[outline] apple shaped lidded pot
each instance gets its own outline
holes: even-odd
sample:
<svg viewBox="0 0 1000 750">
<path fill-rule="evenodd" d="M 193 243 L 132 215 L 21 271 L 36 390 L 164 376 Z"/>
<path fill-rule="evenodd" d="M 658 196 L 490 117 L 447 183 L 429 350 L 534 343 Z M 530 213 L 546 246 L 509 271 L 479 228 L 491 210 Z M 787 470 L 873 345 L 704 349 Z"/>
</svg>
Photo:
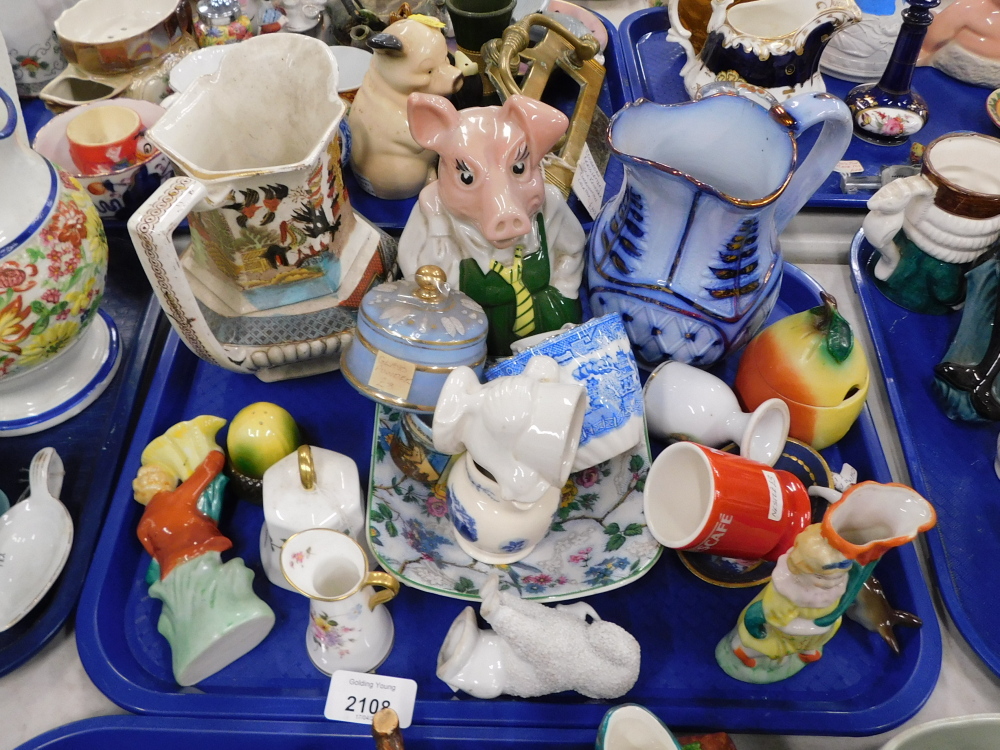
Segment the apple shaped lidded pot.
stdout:
<svg viewBox="0 0 1000 750">
<path fill-rule="evenodd" d="M 70 418 L 96 398 L 115 372 L 118 351 L 116 331 L 110 319 L 97 314 L 105 283 L 108 249 L 102 223 L 94 205 L 77 181 L 30 148 L 4 43 L 0 36 L 0 221 L 0 436 L 26 435 Z M 49 366 L 54 357 L 67 352 L 55 367 Z"/>
<path fill-rule="evenodd" d="M 739 365 L 735 381 L 735 390 L 748 410 L 754 410 L 769 398 L 779 398 L 787 404 L 790 414 L 789 435 L 821 450 L 840 440 L 848 431 L 863 409 L 869 388 L 870 374 L 863 348 L 855 341 L 850 324 L 838 313 L 835 298 L 823 291 L 823 305 L 784 318 L 765 329 L 748 344 Z"/>
<path fill-rule="evenodd" d="M 488 321 L 482 307 L 465 294 L 449 287 L 445 274 L 438 266 L 426 265 L 417 269 L 414 279 L 384 283 L 369 291 L 362 300 L 354 337 L 342 354 L 341 367 L 348 382 L 361 393 L 378 402 L 406 411 L 429 414 L 433 412 L 441 390 L 450 373 L 459 366 L 468 366 L 481 378 L 486 357 Z"/>
</svg>

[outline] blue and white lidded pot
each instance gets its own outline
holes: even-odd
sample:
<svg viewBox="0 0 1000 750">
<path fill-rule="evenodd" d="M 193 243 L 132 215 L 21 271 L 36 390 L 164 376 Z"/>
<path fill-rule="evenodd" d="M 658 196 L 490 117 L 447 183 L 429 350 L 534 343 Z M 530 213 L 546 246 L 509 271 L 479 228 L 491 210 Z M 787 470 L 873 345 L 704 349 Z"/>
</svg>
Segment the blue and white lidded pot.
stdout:
<svg viewBox="0 0 1000 750">
<path fill-rule="evenodd" d="M 395 408 L 416 413 L 432 413 L 445 380 L 455 367 L 468 366 L 481 378 L 486 356 L 487 319 L 482 307 L 460 291 L 450 289 L 443 269 L 429 265 L 418 268 L 414 280 L 406 279 L 382 284 L 369 291 L 362 300 L 354 338 L 343 352 L 341 364 L 345 376 L 350 384 L 369 398 Z"/>
</svg>

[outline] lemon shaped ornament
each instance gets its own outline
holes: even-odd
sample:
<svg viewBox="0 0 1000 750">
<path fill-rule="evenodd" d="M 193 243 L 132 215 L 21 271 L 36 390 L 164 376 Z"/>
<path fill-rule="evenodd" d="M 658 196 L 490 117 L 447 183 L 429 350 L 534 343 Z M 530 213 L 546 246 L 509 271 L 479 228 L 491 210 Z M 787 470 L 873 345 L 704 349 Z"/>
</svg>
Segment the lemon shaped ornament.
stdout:
<svg viewBox="0 0 1000 750">
<path fill-rule="evenodd" d="M 858 417 L 865 403 L 869 386 L 869 366 L 862 347 L 856 342 L 850 325 L 837 310 L 836 299 L 824 292 L 822 305 L 787 317 L 769 326 L 748 344 L 737 372 L 735 389 L 747 409 L 752 410 L 769 398 L 779 397 L 788 405 L 791 418 L 789 435 L 820 450 L 840 440 Z"/>
<path fill-rule="evenodd" d="M 261 502 L 262 477 L 268 468 L 281 459 L 297 450 L 302 441 L 297 423 L 287 410 L 271 402 L 259 402 L 248 405 L 236 414 L 230 424 L 227 439 L 230 469 L 237 491 L 249 500 Z"/>
</svg>

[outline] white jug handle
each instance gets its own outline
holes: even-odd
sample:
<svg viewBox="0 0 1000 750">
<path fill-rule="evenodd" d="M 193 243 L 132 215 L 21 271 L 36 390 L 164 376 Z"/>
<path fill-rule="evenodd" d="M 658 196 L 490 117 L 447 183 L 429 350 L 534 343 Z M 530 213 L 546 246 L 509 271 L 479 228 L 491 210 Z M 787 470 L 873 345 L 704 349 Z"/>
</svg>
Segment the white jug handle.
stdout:
<svg viewBox="0 0 1000 750">
<path fill-rule="evenodd" d="M 813 92 L 793 97 L 771 109 L 775 116 L 787 120 L 786 124 L 796 138 L 815 125 L 822 124 L 820 135 L 805 159 L 801 160 L 784 193 L 779 199 L 774 214 L 777 232 L 781 233 L 795 215 L 831 173 L 846 151 L 853 134 L 853 121 L 850 110 L 844 102 L 830 94 Z"/>
<path fill-rule="evenodd" d="M 681 72 L 681 77 L 697 61 L 698 57 L 690 40 L 691 32 L 680 22 L 679 9 L 680 0 L 668 0 L 667 5 L 669 24 L 667 35 L 667 41 L 680 44 L 685 53 L 686 57 L 684 68 Z"/>
<path fill-rule="evenodd" d="M 177 227 L 194 207 L 206 197 L 206 189 L 197 181 L 187 177 L 174 177 L 165 182 L 128 220 L 128 229 L 140 261 L 164 310 L 176 331 L 191 350 L 202 359 L 234 372 L 249 372 L 228 357 L 222 346 L 215 337 L 203 315 L 188 281 L 172 238 Z"/>
<path fill-rule="evenodd" d="M 831 504 L 836 503 L 840 498 L 842 493 L 832 488 L 820 486 L 821 485 L 813 485 L 808 488 L 808 494 L 812 497 L 816 497 L 824 500 Z"/>
</svg>

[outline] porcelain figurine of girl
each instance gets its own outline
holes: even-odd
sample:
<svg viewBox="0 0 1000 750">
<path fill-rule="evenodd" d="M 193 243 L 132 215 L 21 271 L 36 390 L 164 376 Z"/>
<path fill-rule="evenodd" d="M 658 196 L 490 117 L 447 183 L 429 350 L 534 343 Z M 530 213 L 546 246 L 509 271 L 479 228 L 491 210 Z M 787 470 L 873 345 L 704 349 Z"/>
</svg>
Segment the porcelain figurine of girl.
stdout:
<svg viewBox="0 0 1000 750">
<path fill-rule="evenodd" d="M 839 490 L 813 485 L 808 493 L 831 502 L 820 524 L 809 525 L 796 538 L 791 549 L 779 558 L 768 586 L 741 612 L 736 628 L 717 645 L 715 659 L 727 674 L 744 682 L 767 684 L 786 679 L 822 657 L 824 645 L 837 633 L 844 613 L 854 603 L 879 560 L 889 550 L 910 542 L 936 524 L 936 513 L 926 499 L 906 485 L 865 481 Z"/>
<path fill-rule="evenodd" d="M 438 180 L 423 188 L 399 241 L 399 263 L 404 276 L 412 279 L 418 267 L 429 264 L 441 267 L 449 280 L 458 280 L 459 288 L 483 307 L 489 320 L 488 353 L 494 356 L 511 355 L 510 343 L 529 335 L 555 330 L 569 322 L 581 322 L 579 288 L 582 280 L 585 233 L 557 188 L 545 185 L 541 160 L 567 130 L 568 118 L 553 107 L 521 95 L 511 96 L 503 105 L 456 110 L 452 103 L 439 95 L 411 94 L 408 100 L 408 125 L 416 143 L 439 154 Z"/>
<path fill-rule="evenodd" d="M 851 562 L 822 537 L 820 524 L 812 524 L 797 536 L 792 549 L 779 558 L 771 579 L 765 588 L 741 613 L 736 629 L 719 643 L 716 653 L 717 661 L 729 675 L 746 682 L 766 684 L 792 676 L 807 664 L 820 660 L 825 644 L 835 635 L 841 624 L 841 617 L 822 625 L 822 618 L 836 611 L 846 590 Z"/>
<path fill-rule="evenodd" d="M 140 541 L 154 561 L 154 579 L 148 594 L 164 602 L 157 628 L 170 644 L 174 677 L 181 686 L 192 685 L 219 671 L 258 645 L 268 634 L 275 620 L 273 611 L 252 592 L 253 574 L 238 557 L 223 563 L 220 554 L 232 547 L 232 542 L 220 532 L 216 523 L 227 478 L 221 472 L 226 459 L 213 437 L 226 421 L 209 415 L 175 425 L 147 446 L 142 455 L 142 465 L 133 484 L 135 499 L 146 507 L 136 531 Z"/>
</svg>

